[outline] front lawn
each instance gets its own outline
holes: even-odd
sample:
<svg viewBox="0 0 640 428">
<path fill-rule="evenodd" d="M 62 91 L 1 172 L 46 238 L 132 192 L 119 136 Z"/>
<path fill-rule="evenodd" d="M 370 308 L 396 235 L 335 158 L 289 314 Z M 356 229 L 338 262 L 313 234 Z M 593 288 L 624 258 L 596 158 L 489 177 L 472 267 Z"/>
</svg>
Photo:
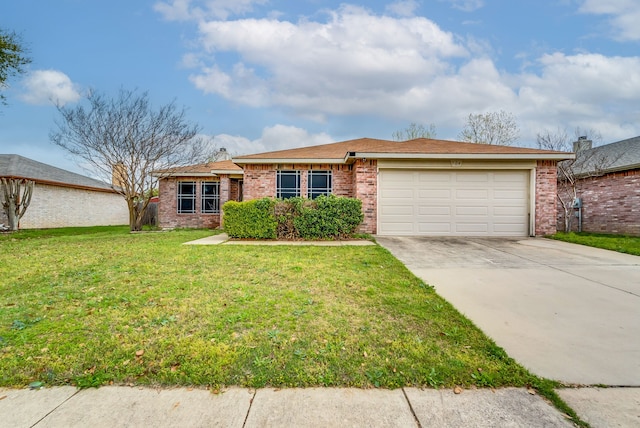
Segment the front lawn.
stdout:
<svg viewBox="0 0 640 428">
<path fill-rule="evenodd" d="M 210 235 L 209 231 L 190 230 L 131 234 L 123 227 L 94 229 L 89 232 L 24 232 L 0 236 L 0 387 L 22 387 L 36 380 L 48 385 L 96 386 L 106 384 L 190 385 L 216 387 L 235 385 L 252 387 L 331 386 L 380 387 L 396 388 L 402 386 L 449 387 L 454 385 L 521 386 L 538 381 L 414 275 L 381 247 L 241 246 L 184 246 L 180 243 Z"/>
<path fill-rule="evenodd" d="M 555 235 L 551 236 L 551 238 L 563 241 L 616 251 L 640 256 L 640 237 L 636 237 L 620 235 L 611 235 L 587 233 L 562 233 L 560 232 Z"/>
</svg>

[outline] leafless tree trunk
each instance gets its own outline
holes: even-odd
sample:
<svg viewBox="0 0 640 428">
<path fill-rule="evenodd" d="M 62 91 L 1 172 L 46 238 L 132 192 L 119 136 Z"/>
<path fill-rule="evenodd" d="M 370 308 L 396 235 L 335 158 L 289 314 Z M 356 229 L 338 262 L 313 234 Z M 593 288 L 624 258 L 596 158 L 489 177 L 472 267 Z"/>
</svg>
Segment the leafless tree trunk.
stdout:
<svg viewBox="0 0 640 428">
<path fill-rule="evenodd" d="M 0 180 L 2 187 L 2 205 L 8 219 L 8 226 L 10 230 L 15 231 L 19 229 L 19 222 L 29 206 L 31 199 L 34 185 L 34 181 L 30 180 L 1 177 Z"/>
<path fill-rule="evenodd" d="M 56 123 L 58 130 L 50 135 L 51 141 L 92 166 L 93 171 L 112 184 L 113 188 L 125 198 L 129 212 L 129 224 L 132 231 L 141 230 L 144 216 L 151 196 L 161 175 L 152 172 L 195 163 L 204 163 L 213 154 L 204 138 L 198 138 L 199 126 L 188 124 L 185 109 L 178 110 L 174 101 L 156 110 L 152 108 L 147 92 L 140 93 L 121 89 L 117 97 L 110 99 L 93 92 L 87 98 L 89 105 L 86 109 L 82 106 L 74 108 L 57 107 L 62 119 Z"/>
</svg>

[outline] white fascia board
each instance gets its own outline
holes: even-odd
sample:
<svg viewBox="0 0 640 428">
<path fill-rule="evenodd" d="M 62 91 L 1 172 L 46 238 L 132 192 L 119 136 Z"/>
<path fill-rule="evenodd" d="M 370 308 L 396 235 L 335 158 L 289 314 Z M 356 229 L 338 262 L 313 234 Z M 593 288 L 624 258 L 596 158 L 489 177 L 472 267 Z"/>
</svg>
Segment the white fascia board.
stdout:
<svg viewBox="0 0 640 428">
<path fill-rule="evenodd" d="M 243 175 L 245 171 L 241 170 L 211 170 L 211 174 L 218 175 L 224 175 L 222 174 L 231 175 Z"/>
<path fill-rule="evenodd" d="M 239 165 L 252 164 L 341 164 L 345 163 L 344 159 L 337 159 L 333 158 L 325 159 L 319 159 L 313 158 L 309 159 L 299 158 L 274 158 L 270 159 L 266 158 L 264 159 L 233 159 L 233 162 Z"/>
<path fill-rule="evenodd" d="M 392 153 L 356 153 L 352 158 L 387 159 L 456 159 L 479 160 L 561 160 L 574 159 L 576 155 L 572 153 L 562 154 L 414 154 Z"/>
<path fill-rule="evenodd" d="M 216 174 L 208 173 L 197 173 L 182 172 L 178 173 L 152 173 L 152 176 L 160 178 L 177 177 L 214 177 L 218 176 Z"/>
</svg>

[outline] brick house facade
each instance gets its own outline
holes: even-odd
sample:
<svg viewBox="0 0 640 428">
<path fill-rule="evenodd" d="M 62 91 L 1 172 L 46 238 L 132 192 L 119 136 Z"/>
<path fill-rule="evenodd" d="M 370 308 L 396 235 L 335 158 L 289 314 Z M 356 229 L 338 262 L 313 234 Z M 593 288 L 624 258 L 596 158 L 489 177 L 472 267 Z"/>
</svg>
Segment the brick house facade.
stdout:
<svg viewBox="0 0 640 428">
<path fill-rule="evenodd" d="M 630 170 L 613 172 L 597 177 L 586 178 L 578 183 L 577 191 L 582 199 L 583 206 L 582 211 L 582 231 L 594 233 L 621 234 L 640 236 L 640 168 Z M 572 221 L 572 230 L 578 230 L 577 221 Z M 562 228 L 564 223 L 560 223 L 557 227 Z"/>
<path fill-rule="evenodd" d="M 245 200 L 276 196 L 278 171 L 298 171 L 300 175 L 299 193 L 304 196 L 308 190 L 307 176 L 310 171 L 330 171 L 333 178 L 332 194 L 340 196 L 354 197 L 362 200 L 364 219 L 360 232 L 378 234 L 379 186 L 379 170 L 387 166 L 388 162 L 381 166 L 380 161 L 392 159 L 414 160 L 412 168 L 448 168 L 463 162 L 452 160 L 457 158 L 464 159 L 465 164 L 473 165 L 474 157 L 501 160 L 492 164 L 498 169 L 511 168 L 531 171 L 532 212 L 533 220 L 530 234 L 541 235 L 556 233 L 556 207 L 557 161 L 572 156 L 566 153 L 538 150 L 421 139 L 403 143 L 380 140 L 362 139 L 340 143 L 238 157 L 233 160 L 244 169 L 244 196 Z M 507 159 L 513 166 L 506 166 Z M 333 162 L 321 162 L 324 158 Z"/>
<path fill-rule="evenodd" d="M 556 230 L 556 207 L 557 161 L 573 155 L 565 153 L 540 150 L 423 139 L 401 142 L 367 139 L 359 139 L 346 142 L 237 157 L 230 161 L 199 165 L 159 172 L 162 176 L 160 180 L 159 225 L 164 228 L 187 227 L 220 227 L 222 211 L 204 213 L 203 183 L 218 183 L 220 208 L 228 200 L 249 200 L 267 197 L 288 197 L 282 195 L 299 195 L 305 197 L 322 194 L 351 197 L 361 200 L 364 219 L 359 231 L 372 234 L 379 233 L 381 202 L 384 197 L 380 186 L 382 178 L 381 171 L 454 171 L 464 165 L 460 178 L 467 181 L 476 171 L 498 177 L 492 182 L 496 187 L 479 193 L 491 194 L 492 201 L 474 210 L 497 212 L 496 217 L 508 220 L 499 226 L 509 227 L 514 215 L 519 226 L 515 236 L 553 234 Z M 517 188 L 502 189 L 504 178 L 515 176 Z M 400 212 L 421 210 L 425 207 L 407 209 L 397 206 L 390 211 Z M 486 233 L 496 235 L 502 230 L 512 231 L 498 227 Z M 427 188 L 410 190 L 416 192 L 429 192 Z M 495 208 L 506 197 L 508 203 Z M 511 205 L 518 204 L 515 215 Z"/>
<path fill-rule="evenodd" d="M 183 228 L 219 228 L 222 221 L 222 206 L 226 202 L 232 200 L 237 201 L 242 200 L 243 192 L 242 186 L 243 178 L 243 173 L 242 169 L 229 160 L 189 166 L 154 172 L 159 178 L 158 226 L 164 229 Z"/>
<path fill-rule="evenodd" d="M 580 157 L 587 159 L 585 167 L 575 175 L 584 177 L 577 182 L 576 193 L 582 201 L 582 231 L 594 233 L 621 234 L 640 236 L 640 137 L 632 138 L 578 152 L 576 163 L 580 162 Z M 591 171 L 589 167 L 591 158 L 601 161 L 605 166 L 604 171 Z M 564 230 L 564 212 L 558 203 L 558 230 Z M 571 222 L 571 229 L 576 232 L 579 226 L 577 219 L 573 218 Z"/>
</svg>

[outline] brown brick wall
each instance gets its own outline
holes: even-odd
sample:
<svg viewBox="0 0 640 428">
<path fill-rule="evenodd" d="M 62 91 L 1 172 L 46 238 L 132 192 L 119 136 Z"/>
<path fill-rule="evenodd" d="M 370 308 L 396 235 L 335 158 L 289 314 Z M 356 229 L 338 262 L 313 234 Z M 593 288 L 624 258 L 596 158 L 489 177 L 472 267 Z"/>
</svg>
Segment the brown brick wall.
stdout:
<svg viewBox="0 0 640 428">
<path fill-rule="evenodd" d="M 276 182 L 276 173 L 273 165 L 245 165 L 244 167 L 243 200 L 249 200 L 275 196 Z"/>
<path fill-rule="evenodd" d="M 366 201 L 363 200 L 363 209 L 365 217 L 361 230 L 367 233 L 375 233 L 376 229 L 377 179 L 377 170 L 375 161 L 363 162 L 359 161 L 354 165 L 291 164 L 269 165 L 248 165 L 244 167 L 243 199 L 247 200 L 265 197 L 275 197 L 276 191 L 276 170 L 296 170 L 301 171 L 301 194 L 305 197 L 307 190 L 307 170 L 333 170 L 333 193 L 337 196 L 364 198 L 370 198 Z M 366 182 L 360 185 L 354 185 L 357 181 L 356 174 Z M 358 163 L 360 172 L 356 172 Z M 359 190 L 360 196 L 356 195 Z"/>
<path fill-rule="evenodd" d="M 640 237 L 640 169 L 611 173 L 599 177 L 588 178 L 579 182 L 577 195 L 583 199 L 583 208 L 582 212 L 583 220 L 582 230 L 586 232 L 636 235 Z M 575 217 L 572 222 L 573 230 L 578 230 L 578 221 Z M 563 228 L 563 216 L 559 215 L 559 228 Z"/>
<path fill-rule="evenodd" d="M 535 236 L 555 234 L 557 230 L 557 210 L 556 201 L 557 197 L 556 193 L 557 187 L 557 165 L 556 161 L 537 161 L 535 190 L 536 192 L 535 215 Z"/>
<path fill-rule="evenodd" d="M 158 221 L 159 227 L 168 229 L 188 227 L 191 228 L 215 228 L 220 226 L 220 214 L 201 214 L 201 188 L 200 183 L 203 181 L 216 181 L 212 178 L 194 177 L 181 177 L 179 178 L 171 177 L 159 180 L 159 188 Z M 190 214 L 177 214 L 177 181 L 196 181 L 196 213 Z M 220 191 L 222 203 L 222 184 Z"/>
<path fill-rule="evenodd" d="M 369 160 L 357 159 L 353 168 L 354 172 L 353 176 L 354 188 L 355 191 L 354 196 L 362 201 L 362 207 L 364 215 L 364 220 L 360 228 L 360 232 L 373 234 L 377 233 L 377 160 Z"/>
</svg>

